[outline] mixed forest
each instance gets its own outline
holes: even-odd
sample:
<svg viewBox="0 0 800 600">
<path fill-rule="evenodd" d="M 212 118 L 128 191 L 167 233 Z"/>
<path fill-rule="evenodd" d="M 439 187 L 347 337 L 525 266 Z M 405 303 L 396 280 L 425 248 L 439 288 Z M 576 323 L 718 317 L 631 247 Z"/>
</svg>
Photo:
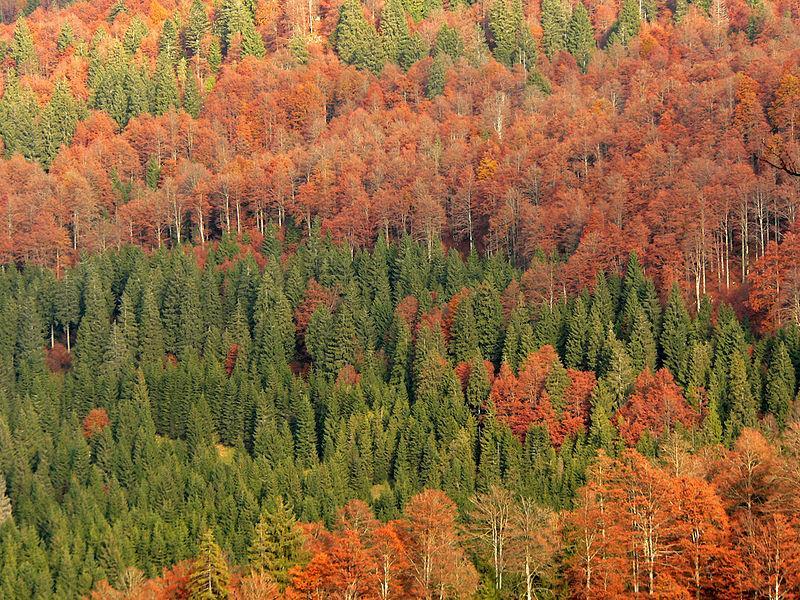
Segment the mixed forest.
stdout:
<svg viewBox="0 0 800 600">
<path fill-rule="evenodd" d="M 800 598 L 800 4 L 789 0 L 79 0 L 0 0 L 0 598 L 312 600 L 627 598 Z"/>
</svg>

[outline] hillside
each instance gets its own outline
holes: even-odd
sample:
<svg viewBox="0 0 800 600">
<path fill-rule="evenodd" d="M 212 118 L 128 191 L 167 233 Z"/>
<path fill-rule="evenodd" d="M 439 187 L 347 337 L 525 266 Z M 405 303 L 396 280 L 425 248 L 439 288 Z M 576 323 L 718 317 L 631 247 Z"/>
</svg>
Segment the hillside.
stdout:
<svg viewBox="0 0 800 600">
<path fill-rule="evenodd" d="M 743 1 L 563 0 L 291 0 L 0 2 L 0 598 L 357 600 L 567 598 L 792 598 L 800 596 L 800 219 L 800 6 L 797 2 Z"/>
</svg>

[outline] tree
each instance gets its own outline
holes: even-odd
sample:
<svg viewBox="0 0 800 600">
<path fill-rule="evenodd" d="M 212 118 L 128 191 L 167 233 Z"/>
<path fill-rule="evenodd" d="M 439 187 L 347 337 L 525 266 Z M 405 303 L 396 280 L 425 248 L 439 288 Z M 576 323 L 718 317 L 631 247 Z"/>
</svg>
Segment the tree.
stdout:
<svg viewBox="0 0 800 600">
<path fill-rule="evenodd" d="M 638 34 L 640 28 L 641 16 L 639 5 L 636 0 L 624 0 L 621 7 L 618 19 L 609 38 L 610 43 L 618 43 L 625 46 Z"/>
<path fill-rule="evenodd" d="M 493 52 L 498 61 L 509 67 L 518 64 L 526 70 L 534 68 L 536 58 L 536 50 L 535 43 L 524 18 L 521 0 L 495 0 L 489 9 L 488 18 L 489 29 L 494 43 Z"/>
<path fill-rule="evenodd" d="M 197 556 L 189 576 L 189 600 L 223 600 L 229 597 L 228 587 L 230 579 L 227 562 L 221 550 L 215 540 L 212 530 L 207 530 L 202 534 Z"/>
<path fill-rule="evenodd" d="M 473 594 L 477 587 L 477 575 L 473 567 L 467 560 L 458 542 L 455 519 L 455 504 L 440 491 L 426 490 L 410 499 L 405 511 L 407 522 L 405 532 L 408 538 L 409 559 L 416 583 L 426 597 L 445 594 L 452 594 L 459 598 Z"/>
<path fill-rule="evenodd" d="M 780 340 L 773 350 L 769 363 L 765 393 L 767 408 L 776 418 L 781 427 L 785 425 L 792 401 L 794 400 L 796 379 L 794 366 L 791 361 L 786 345 Z"/>
<path fill-rule="evenodd" d="M 542 41 L 543 48 L 547 57 L 552 59 L 555 54 L 567 48 L 567 34 L 569 23 L 569 17 L 566 8 L 561 0 L 543 0 L 541 8 L 541 23 L 543 32 Z"/>
<path fill-rule="evenodd" d="M 200 0 L 193 0 L 189 9 L 189 13 L 184 33 L 184 39 L 190 54 L 199 57 L 202 42 L 209 29 L 209 22 L 204 3 Z"/>
<path fill-rule="evenodd" d="M 39 62 L 33 37 L 27 22 L 26 18 L 23 17 L 17 20 L 14 30 L 11 51 L 18 73 L 23 74 L 35 74 L 39 68 Z"/>
<path fill-rule="evenodd" d="M 550 509 L 540 506 L 528 498 L 523 497 L 513 507 L 510 515 L 508 537 L 509 567 L 522 575 L 526 600 L 532 600 L 537 597 L 536 590 L 541 586 L 536 583 L 542 581 L 546 576 L 555 556 L 558 544 L 555 514 Z"/>
<path fill-rule="evenodd" d="M 410 35 L 404 7 L 402 0 L 389 0 L 385 4 L 381 14 L 380 23 L 381 42 L 388 61 L 397 63 L 404 47 L 409 43 Z"/>
<path fill-rule="evenodd" d="M 725 422 L 725 432 L 728 440 L 735 439 L 744 428 L 754 427 L 756 421 L 758 408 L 749 385 L 746 363 L 741 353 L 735 353 L 731 360 L 730 372 L 727 384 L 727 418 Z"/>
<path fill-rule="evenodd" d="M 473 535 L 480 552 L 485 552 L 489 554 L 494 576 L 494 586 L 498 593 L 503 591 L 504 576 L 507 566 L 508 559 L 507 550 L 511 515 L 514 508 L 514 502 L 510 492 L 493 484 L 486 493 L 479 494 L 472 499 L 470 518 Z"/>
<path fill-rule="evenodd" d="M 567 27 L 566 40 L 566 49 L 572 54 L 581 70 L 586 72 L 593 53 L 596 47 L 593 27 L 587 10 L 583 2 L 579 2 L 573 10 Z"/>
<path fill-rule="evenodd" d="M 334 46 L 341 60 L 358 68 L 368 70 L 376 74 L 382 70 L 385 58 L 383 46 L 373 25 L 366 20 L 360 2 L 356 0 L 346 0 L 341 6 L 338 23 L 334 32 Z"/>
<path fill-rule="evenodd" d="M 255 528 L 248 555 L 251 571 L 267 574 L 281 586 L 286 586 L 290 579 L 290 570 L 300 561 L 303 542 L 303 537 L 295 517 L 291 510 L 286 504 L 282 497 L 277 497 L 273 503 L 273 508 L 263 511 Z"/>
</svg>

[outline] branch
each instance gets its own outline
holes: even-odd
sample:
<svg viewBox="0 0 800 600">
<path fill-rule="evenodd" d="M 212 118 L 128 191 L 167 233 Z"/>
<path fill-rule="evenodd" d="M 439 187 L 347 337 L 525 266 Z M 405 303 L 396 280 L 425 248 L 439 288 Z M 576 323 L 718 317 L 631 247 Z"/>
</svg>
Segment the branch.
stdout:
<svg viewBox="0 0 800 600">
<path fill-rule="evenodd" d="M 763 156 L 759 156 L 758 160 L 776 169 L 783 171 L 791 176 L 800 177 L 800 170 L 798 170 L 791 164 L 787 163 L 786 158 L 782 155 L 778 155 L 779 160 L 779 164 L 774 162 Z"/>
</svg>

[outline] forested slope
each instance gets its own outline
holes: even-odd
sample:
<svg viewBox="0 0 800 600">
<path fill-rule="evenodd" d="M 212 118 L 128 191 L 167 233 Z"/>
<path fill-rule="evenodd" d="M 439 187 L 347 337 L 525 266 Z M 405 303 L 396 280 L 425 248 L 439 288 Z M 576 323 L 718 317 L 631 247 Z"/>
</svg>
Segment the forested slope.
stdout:
<svg viewBox="0 0 800 600">
<path fill-rule="evenodd" d="M 41 3 L 0 0 L 0 215 L 0 598 L 531 598 L 535 597 L 788 598 L 800 595 L 800 403 L 800 251 L 797 119 L 800 114 L 800 9 L 795 1 L 638 1 L 258 0 Z"/>
<path fill-rule="evenodd" d="M 772 586 L 798 591 L 797 475 L 796 376 L 800 355 L 800 330 L 795 326 L 756 339 L 725 304 L 714 310 L 706 299 L 691 317 L 677 286 L 663 303 L 633 254 L 623 276 L 598 274 L 594 288 L 574 297 L 550 296 L 536 267 L 522 273 L 502 258 L 478 259 L 404 240 L 355 253 L 326 239 L 312 226 L 312 236 L 290 253 L 271 227 L 259 246 L 227 238 L 212 247 L 145 253 L 134 247 L 90 257 L 58 278 L 34 266 L 0 273 L 0 390 L 0 464 L 4 478 L 0 551 L 3 597 L 77 597 L 96 587 L 98 597 L 116 597 L 101 579 L 134 597 L 176 597 L 213 576 L 250 598 L 275 597 L 287 584 L 289 597 L 338 597 L 353 585 L 359 597 L 424 597 L 442 588 L 446 597 L 469 597 L 481 580 L 485 594 L 541 593 L 599 597 L 653 587 L 663 597 L 765 595 Z M 142 584 L 142 579 L 195 556 L 158 579 Z M 294 517 L 316 524 L 301 531 Z"/>
</svg>

